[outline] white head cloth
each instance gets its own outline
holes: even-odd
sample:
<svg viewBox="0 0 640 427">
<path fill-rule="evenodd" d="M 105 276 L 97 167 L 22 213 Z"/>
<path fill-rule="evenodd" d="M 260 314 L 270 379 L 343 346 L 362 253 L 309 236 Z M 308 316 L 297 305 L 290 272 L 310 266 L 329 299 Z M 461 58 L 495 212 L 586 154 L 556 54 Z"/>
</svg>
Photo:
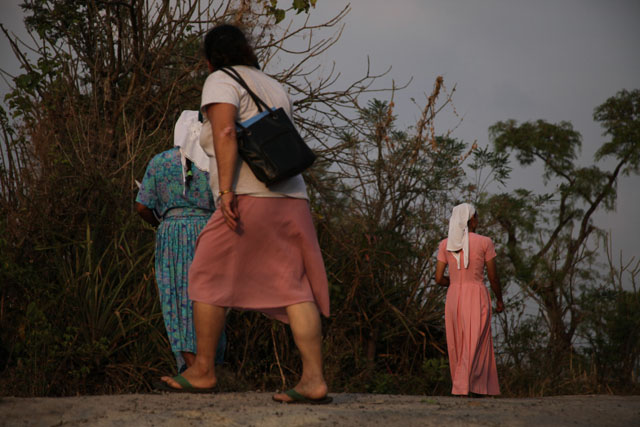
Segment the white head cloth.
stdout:
<svg viewBox="0 0 640 427">
<path fill-rule="evenodd" d="M 460 254 L 459 252 L 462 248 L 464 255 L 464 269 L 468 268 L 469 260 L 469 238 L 468 221 L 472 218 L 475 213 L 475 209 L 471 204 L 464 203 L 454 207 L 450 218 L 447 245 L 446 250 L 452 252 L 452 254 L 456 260 L 458 269 L 460 269 Z"/>
<path fill-rule="evenodd" d="M 186 159 L 191 160 L 193 164 L 202 171 L 209 172 L 209 158 L 199 144 L 199 138 L 202 124 L 198 119 L 198 111 L 186 110 L 181 113 L 176 123 L 174 130 L 174 146 L 180 147 L 181 158 L 183 173 L 183 183 L 186 183 Z"/>
</svg>

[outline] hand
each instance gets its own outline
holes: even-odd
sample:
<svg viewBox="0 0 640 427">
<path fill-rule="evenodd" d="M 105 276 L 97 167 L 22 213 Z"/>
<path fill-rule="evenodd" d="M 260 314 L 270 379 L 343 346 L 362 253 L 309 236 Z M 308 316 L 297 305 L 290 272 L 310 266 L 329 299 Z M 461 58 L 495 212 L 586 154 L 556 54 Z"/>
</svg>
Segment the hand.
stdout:
<svg viewBox="0 0 640 427">
<path fill-rule="evenodd" d="M 220 196 L 220 209 L 221 209 L 226 223 L 232 231 L 236 231 L 238 224 L 239 216 L 237 210 L 237 199 L 235 193 L 229 192 Z"/>
<path fill-rule="evenodd" d="M 159 220 L 156 217 L 153 211 L 142 204 L 138 202 L 136 202 L 135 206 L 138 213 L 145 222 L 149 223 L 152 227 L 157 228 L 159 224 Z"/>
<path fill-rule="evenodd" d="M 496 308 L 495 311 L 498 313 L 500 313 L 504 311 L 504 304 L 502 300 L 498 300 L 496 304 Z"/>
</svg>

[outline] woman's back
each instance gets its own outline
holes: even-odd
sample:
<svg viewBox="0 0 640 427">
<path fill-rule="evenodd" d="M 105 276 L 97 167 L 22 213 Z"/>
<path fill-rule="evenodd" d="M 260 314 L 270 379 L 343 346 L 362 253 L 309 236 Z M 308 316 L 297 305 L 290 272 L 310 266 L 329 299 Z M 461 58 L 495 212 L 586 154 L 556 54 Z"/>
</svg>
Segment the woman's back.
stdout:
<svg viewBox="0 0 640 427">
<path fill-rule="evenodd" d="M 234 105 L 237 109 L 236 122 L 243 122 L 253 117 L 259 113 L 258 107 L 245 89 L 238 82 L 221 70 L 210 73 L 205 82 L 202 90 L 201 109 L 211 104 L 222 103 Z M 238 195 L 251 195 L 261 197 L 281 197 L 286 196 L 296 198 L 308 199 L 305 183 L 300 174 L 269 187 L 257 179 L 246 163 L 239 156 L 233 183 L 234 192 Z M 287 92 L 279 82 L 257 69 L 252 67 L 238 65 L 233 67 L 245 81 L 251 90 L 268 105 L 274 108 L 282 108 L 292 120 L 291 103 Z M 212 131 L 207 118 L 205 120 L 200 137 L 200 145 L 210 158 L 211 189 L 216 193 L 220 192 Z"/>
<path fill-rule="evenodd" d="M 235 80 L 223 71 L 219 70 L 210 74 L 204 83 L 202 96 L 204 104 L 208 102 L 216 102 L 222 99 L 237 106 L 238 112 L 237 121 L 243 122 L 258 114 L 259 109 L 246 90 Z M 256 68 L 245 66 L 234 66 L 233 69 L 242 77 L 253 92 L 268 105 L 274 108 L 283 108 L 289 117 L 293 120 L 291 108 L 291 102 L 285 89 L 279 82 Z"/>
<path fill-rule="evenodd" d="M 137 201 L 155 211 L 159 217 L 163 217 L 168 210 L 175 208 L 197 208 L 213 212 L 215 208 L 213 198 L 208 181 L 208 174 L 192 166 L 192 178 L 185 190 L 180 153 L 178 146 L 153 156 L 148 166 L 139 192 Z"/>
<path fill-rule="evenodd" d="M 449 267 L 450 284 L 477 283 L 484 284 L 484 268 L 485 262 L 495 257 L 496 253 L 492 240 L 490 238 L 471 232 L 469 235 L 469 262 L 467 270 L 463 267 L 464 251 L 459 251 L 461 268 L 458 269 L 456 259 L 451 252 L 446 250 L 447 243 L 447 239 L 442 240 L 439 246 L 438 256 L 438 260 L 447 263 Z"/>
</svg>

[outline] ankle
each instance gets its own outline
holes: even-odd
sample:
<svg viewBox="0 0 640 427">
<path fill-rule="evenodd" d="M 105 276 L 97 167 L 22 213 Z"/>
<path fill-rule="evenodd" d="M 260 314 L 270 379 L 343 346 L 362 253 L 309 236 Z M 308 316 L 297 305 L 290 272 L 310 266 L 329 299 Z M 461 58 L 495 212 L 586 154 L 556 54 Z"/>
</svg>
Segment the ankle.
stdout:
<svg viewBox="0 0 640 427">
<path fill-rule="evenodd" d="M 215 376 L 215 370 L 214 363 L 206 360 L 200 360 L 196 357 L 192 366 L 192 369 L 202 375 L 211 376 Z"/>
<path fill-rule="evenodd" d="M 298 381 L 298 385 L 306 389 L 312 390 L 325 391 L 329 389 L 323 377 L 301 377 L 299 383 Z"/>
<path fill-rule="evenodd" d="M 299 382 L 302 383 L 306 384 L 322 386 L 322 385 L 326 386 L 326 383 L 323 376 L 322 372 L 318 372 L 320 373 L 308 374 L 303 374 L 300 378 Z"/>
</svg>

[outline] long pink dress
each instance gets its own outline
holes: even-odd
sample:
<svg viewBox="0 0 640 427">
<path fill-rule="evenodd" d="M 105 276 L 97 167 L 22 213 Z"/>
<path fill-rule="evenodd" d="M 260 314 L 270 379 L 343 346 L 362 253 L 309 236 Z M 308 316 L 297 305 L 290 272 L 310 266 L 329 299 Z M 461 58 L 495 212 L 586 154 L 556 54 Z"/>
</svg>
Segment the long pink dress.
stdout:
<svg viewBox="0 0 640 427">
<path fill-rule="evenodd" d="M 491 302 L 489 292 L 484 283 L 484 268 L 485 262 L 495 257 L 496 253 L 491 239 L 474 233 L 469 233 L 469 260 L 468 269 L 464 268 L 464 261 L 463 251 L 460 251 L 461 270 L 457 268 L 457 262 L 453 255 L 446 250 L 447 238 L 440 242 L 437 259 L 447 264 L 449 268 L 450 282 L 446 298 L 445 311 L 445 319 L 447 343 L 452 381 L 452 395 L 466 395 L 470 392 L 481 394 L 496 395 L 500 393 L 491 332 Z"/>
</svg>

